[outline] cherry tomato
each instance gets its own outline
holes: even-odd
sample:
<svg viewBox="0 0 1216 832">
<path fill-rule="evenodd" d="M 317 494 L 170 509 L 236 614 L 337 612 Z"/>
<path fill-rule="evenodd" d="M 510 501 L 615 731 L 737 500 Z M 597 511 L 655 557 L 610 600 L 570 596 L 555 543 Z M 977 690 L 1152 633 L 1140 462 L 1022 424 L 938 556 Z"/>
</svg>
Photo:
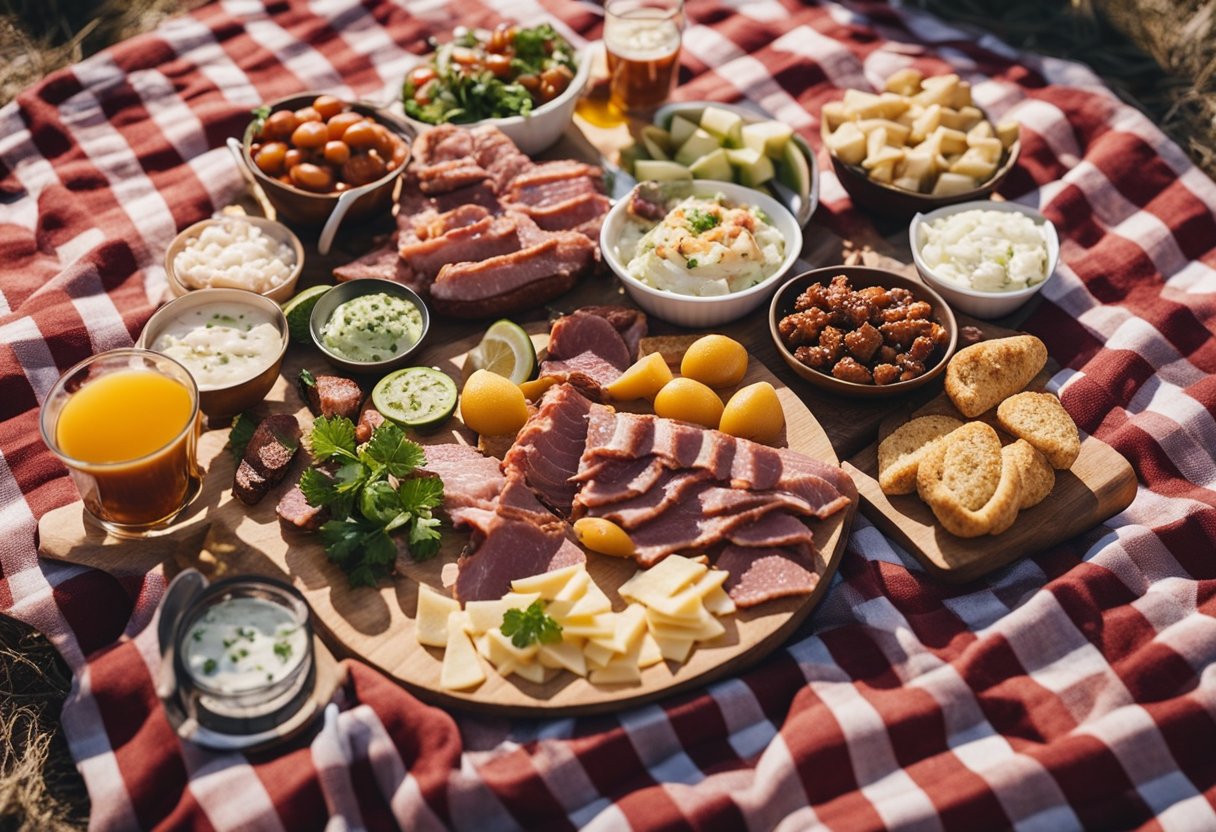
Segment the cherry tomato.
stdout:
<svg viewBox="0 0 1216 832">
<path fill-rule="evenodd" d="M 500 78 L 505 78 L 510 74 L 511 68 L 511 59 L 505 55 L 499 54 L 491 54 L 487 56 L 485 63 L 487 69 L 496 76 Z"/>
<path fill-rule="evenodd" d="M 467 66 L 475 64 L 479 62 L 477 53 L 472 49 L 465 47 L 457 47 L 452 50 L 451 58 L 453 62 L 463 66 Z"/>
<path fill-rule="evenodd" d="M 340 167 L 348 161 L 351 155 L 350 149 L 348 145 L 341 141 L 328 141 L 324 147 L 324 157 L 326 162 L 332 165 Z"/>
<path fill-rule="evenodd" d="M 436 77 L 436 71 L 432 66 L 426 65 L 416 67 L 409 73 L 409 81 L 414 87 L 416 91 L 423 86 Z"/>
<path fill-rule="evenodd" d="M 328 128 L 324 123 L 313 121 L 301 123 L 292 134 L 291 138 L 292 144 L 301 149 L 318 149 L 323 147 L 328 140 Z"/>
<path fill-rule="evenodd" d="M 514 81 L 522 86 L 531 93 L 535 94 L 540 90 L 540 79 L 535 74 L 521 74 Z"/>
<path fill-rule="evenodd" d="M 269 176 L 276 176 L 282 173 L 285 158 L 288 147 L 284 142 L 270 142 L 260 148 L 254 155 L 254 160 L 260 170 Z"/>
<path fill-rule="evenodd" d="M 336 116 L 342 112 L 345 107 L 344 103 L 339 99 L 333 96 L 327 95 L 320 95 L 314 101 L 311 108 L 318 112 L 323 120 L 328 120 Z"/>
<path fill-rule="evenodd" d="M 309 163 L 303 163 L 292 168 L 290 173 L 292 181 L 297 187 L 314 192 L 327 192 L 332 189 L 334 182 L 333 172 L 329 168 Z"/>
<path fill-rule="evenodd" d="M 539 93 L 542 101 L 547 102 L 557 97 L 558 93 L 554 86 L 550 83 L 545 81 L 541 81 Z"/>
<path fill-rule="evenodd" d="M 299 122 L 318 122 L 323 120 L 320 114 L 315 108 L 308 106 L 295 111 L 295 115 Z"/>
<path fill-rule="evenodd" d="M 281 110 L 271 114 L 266 120 L 261 134 L 270 140 L 286 140 L 292 133 L 298 125 L 298 119 L 293 111 Z"/>
<path fill-rule="evenodd" d="M 348 128 L 343 136 L 343 140 L 352 150 L 359 151 L 378 146 L 379 136 L 375 128 L 375 124 L 369 120 L 365 120 Z"/>
<path fill-rule="evenodd" d="M 565 90 L 573 76 L 565 66 L 556 66 L 545 70 L 541 76 L 542 83 L 548 83 L 559 93 Z"/>
</svg>

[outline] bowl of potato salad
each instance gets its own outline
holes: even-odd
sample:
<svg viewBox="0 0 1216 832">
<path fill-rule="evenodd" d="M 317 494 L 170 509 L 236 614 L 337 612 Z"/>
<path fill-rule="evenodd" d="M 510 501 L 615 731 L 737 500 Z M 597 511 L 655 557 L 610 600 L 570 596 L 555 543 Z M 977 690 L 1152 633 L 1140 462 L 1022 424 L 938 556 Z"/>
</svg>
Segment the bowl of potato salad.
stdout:
<svg viewBox="0 0 1216 832">
<path fill-rule="evenodd" d="M 842 100 L 825 104 L 821 114 L 821 134 L 839 181 L 857 205 L 883 215 L 903 219 L 947 205 L 989 198 L 1015 164 L 1020 148 L 1017 122 L 995 122 L 972 101 L 970 84 L 954 74 L 928 77 L 909 67 L 890 76 L 879 94 L 849 89 Z"/>
</svg>

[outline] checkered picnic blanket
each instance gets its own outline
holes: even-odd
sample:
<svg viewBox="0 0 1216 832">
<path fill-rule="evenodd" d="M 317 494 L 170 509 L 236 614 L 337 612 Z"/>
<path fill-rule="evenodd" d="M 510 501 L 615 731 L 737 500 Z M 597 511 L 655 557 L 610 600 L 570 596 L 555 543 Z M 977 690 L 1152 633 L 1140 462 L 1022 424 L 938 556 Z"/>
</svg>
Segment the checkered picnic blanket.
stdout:
<svg viewBox="0 0 1216 832">
<path fill-rule="evenodd" d="M 970 586 L 944 587 L 860 517 L 835 585 L 802 634 L 746 673 L 655 705 L 592 718 L 537 721 L 481 719 L 427 707 L 368 667 L 354 663 L 316 738 L 268 757 L 208 753 L 176 739 L 152 690 L 158 645 L 150 621 L 164 586 L 159 572 L 132 581 L 37 559 L 34 532 L 39 515 L 76 499 L 76 491 L 38 437 L 37 406 L 61 371 L 93 352 L 131 344 L 165 285 L 161 256 L 175 232 L 231 201 L 244 185 L 222 141 L 241 132 L 252 106 L 307 88 L 389 100 L 429 34 L 510 18 L 529 23 L 554 15 L 577 43 L 598 36 L 599 7 L 574 0 L 407 0 L 399 5 L 351 0 L 232 0 L 203 8 L 56 74 L 0 111 L 0 608 L 50 636 L 76 673 L 61 723 L 90 792 L 96 828 L 379 828 L 540 829 L 995 828 L 1152 827 L 1172 830 L 1216 828 L 1216 338 L 1216 187 L 1141 114 L 1122 104 L 1084 68 L 1018 54 L 993 38 L 976 39 L 927 17 L 876 4 L 804 5 L 794 0 L 690 0 L 679 98 L 753 101 L 816 144 L 820 105 L 906 66 L 963 73 L 983 107 L 1022 123 L 1022 159 L 1001 190 L 1006 198 L 1036 206 L 1057 224 L 1063 241 L 1060 273 L 1025 328 L 1041 337 L 1063 368 L 1051 383 L 1083 430 L 1103 438 L 1133 462 L 1140 481 L 1136 501 L 1099 533 L 1060 545 Z M 823 204 L 816 220 L 846 237 L 869 222 L 849 201 L 821 154 Z"/>
</svg>

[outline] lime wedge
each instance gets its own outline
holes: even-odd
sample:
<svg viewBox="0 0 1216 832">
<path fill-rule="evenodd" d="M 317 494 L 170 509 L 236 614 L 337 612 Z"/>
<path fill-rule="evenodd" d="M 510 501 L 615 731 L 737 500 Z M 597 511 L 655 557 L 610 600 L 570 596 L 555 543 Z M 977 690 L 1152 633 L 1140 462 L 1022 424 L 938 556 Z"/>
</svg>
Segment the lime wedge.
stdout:
<svg viewBox="0 0 1216 832">
<path fill-rule="evenodd" d="M 309 288 L 295 295 L 282 306 L 287 321 L 291 339 L 297 343 L 310 343 L 309 323 L 312 311 L 318 300 L 333 287 L 326 284 Z"/>
<path fill-rule="evenodd" d="M 382 415 L 403 427 L 423 431 L 440 427 L 453 413 L 458 403 L 458 392 L 455 382 L 445 373 L 430 367 L 412 367 L 395 371 L 386 376 L 377 383 L 372 394 L 373 405 Z"/>
<path fill-rule="evenodd" d="M 466 378 L 477 370 L 484 369 L 507 378 L 517 385 L 532 377 L 537 367 L 536 353 L 531 338 L 522 327 L 507 319 L 502 319 L 492 324 L 487 330 L 479 344 L 468 353 L 464 368 Z"/>
</svg>

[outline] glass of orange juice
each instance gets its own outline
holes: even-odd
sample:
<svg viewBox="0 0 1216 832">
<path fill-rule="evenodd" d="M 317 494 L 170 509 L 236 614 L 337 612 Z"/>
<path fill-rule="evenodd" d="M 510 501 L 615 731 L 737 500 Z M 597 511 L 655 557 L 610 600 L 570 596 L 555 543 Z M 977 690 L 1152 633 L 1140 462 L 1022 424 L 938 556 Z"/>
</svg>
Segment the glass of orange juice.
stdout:
<svg viewBox="0 0 1216 832">
<path fill-rule="evenodd" d="M 620 110 L 635 115 L 648 115 L 668 100 L 675 85 L 684 19 L 683 0 L 606 0 L 603 37 L 608 65 L 611 103 Z"/>
<path fill-rule="evenodd" d="M 198 492 L 201 481 L 197 463 L 197 442 L 201 427 L 197 386 L 184 366 L 161 354 L 141 349 L 117 349 L 89 357 L 66 372 L 56 383 L 43 403 L 40 419 L 42 439 L 51 451 L 66 465 L 88 512 L 106 531 L 125 537 L 145 537 L 169 526 Z"/>
</svg>

